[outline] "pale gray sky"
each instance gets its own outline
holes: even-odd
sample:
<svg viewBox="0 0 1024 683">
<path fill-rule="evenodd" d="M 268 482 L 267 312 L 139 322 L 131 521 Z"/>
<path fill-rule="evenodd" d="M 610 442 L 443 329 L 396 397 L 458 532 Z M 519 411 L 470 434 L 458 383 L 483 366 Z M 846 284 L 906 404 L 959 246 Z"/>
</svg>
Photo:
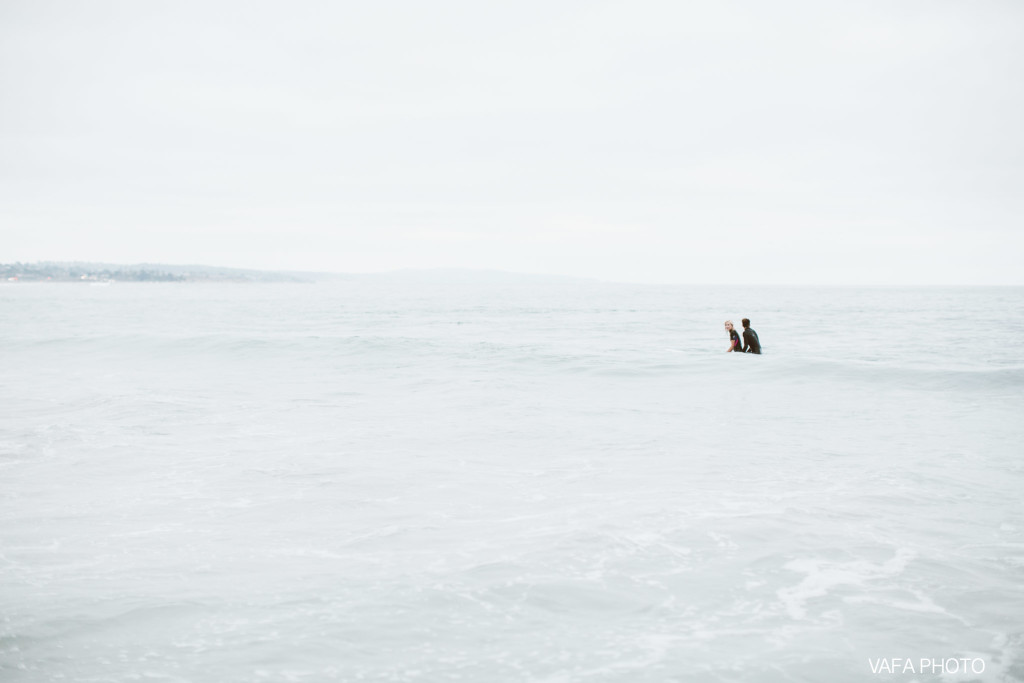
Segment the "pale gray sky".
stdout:
<svg viewBox="0 0 1024 683">
<path fill-rule="evenodd" d="M 884 284 L 1024 284 L 1024 2 L 967 1 L 531 2 L 279 2 L 2 0 L 0 9 L 0 261 L 69 260 L 194 263 L 257 268 L 362 271 L 433 267 L 492 268 L 646 282 Z"/>
</svg>

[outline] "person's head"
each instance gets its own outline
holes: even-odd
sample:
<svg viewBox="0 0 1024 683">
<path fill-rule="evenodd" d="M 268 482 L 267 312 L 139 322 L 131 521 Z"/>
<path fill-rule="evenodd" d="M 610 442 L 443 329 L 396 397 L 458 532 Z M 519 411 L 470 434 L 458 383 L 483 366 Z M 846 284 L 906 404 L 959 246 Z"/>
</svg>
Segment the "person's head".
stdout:
<svg viewBox="0 0 1024 683">
<path fill-rule="evenodd" d="M 744 329 L 745 329 L 749 328 L 750 324 L 750 320 L 746 318 L 745 318 L 741 320 L 741 323 Z"/>
<path fill-rule="evenodd" d="M 724 324 L 726 330 L 731 332 L 734 328 L 733 322 L 731 320 L 727 320 Z"/>
</svg>

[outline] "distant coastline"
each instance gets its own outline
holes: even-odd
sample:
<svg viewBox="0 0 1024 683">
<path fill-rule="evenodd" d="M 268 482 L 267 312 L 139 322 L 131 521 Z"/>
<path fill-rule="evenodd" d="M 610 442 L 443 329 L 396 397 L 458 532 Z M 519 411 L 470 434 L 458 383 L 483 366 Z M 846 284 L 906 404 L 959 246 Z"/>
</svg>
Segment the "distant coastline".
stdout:
<svg viewBox="0 0 1024 683">
<path fill-rule="evenodd" d="M 198 265 L 138 264 L 131 265 L 83 262 L 48 262 L 26 263 L 0 263 L 0 281 L 7 282 L 313 282 L 315 274 L 250 270 Z"/>
<path fill-rule="evenodd" d="M 532 274 L 493 270 L 458 268 L 407 269 L 376 273 L 346 273 L 291 271 L 267 271 L 200 265 L 153 264 L 120 264 L 89 262 L 71 262 L 41 261 L 33 263 L 0 263 L 0 282 L 170 282 L 309 283 L 332 281 L 386 281 L 401 284 L 463 284 L 468 285 L 484 283 L 505 285 L 520 284 L 558 284 L 562 285 L 599 282 L 591 279 L 557 275 Z"/>
</svg>

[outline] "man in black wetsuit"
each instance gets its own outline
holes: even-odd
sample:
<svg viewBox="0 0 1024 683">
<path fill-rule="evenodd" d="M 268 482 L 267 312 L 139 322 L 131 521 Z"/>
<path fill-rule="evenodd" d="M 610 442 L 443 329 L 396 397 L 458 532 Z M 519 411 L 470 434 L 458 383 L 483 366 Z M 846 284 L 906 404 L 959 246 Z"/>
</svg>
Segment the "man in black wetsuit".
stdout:
<svg viewBox="0 0 1024 683">
<path fill-rule="evenodd" d="M 742 351 L 748 353 L 761 354 L 761 349 L 757 332 L 750 328 L 750 320 L 745 318 L 741 321 L 743 328 L 743 339 L 744 345 Z"/>
</svg>

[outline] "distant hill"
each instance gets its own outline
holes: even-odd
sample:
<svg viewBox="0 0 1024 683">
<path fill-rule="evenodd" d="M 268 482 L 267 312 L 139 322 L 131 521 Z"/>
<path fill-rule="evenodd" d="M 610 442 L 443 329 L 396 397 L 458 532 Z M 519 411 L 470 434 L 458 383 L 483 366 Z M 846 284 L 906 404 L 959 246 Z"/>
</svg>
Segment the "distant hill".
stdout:
<svg viewBox="0 0 1024 683">
<path fill-rule="evenodd" d="M 212 281 L 229 282 L 310 282 L 315 280 L 315 274 L 250 270 L 197 265 L 152 264 L 145 263 L 132 265 L 82 262 L 39 262 L 27 263 L 0 264 L 0 281 L 56 281 L 60 282 L 85 281 L 179 282 Z"/>
<path fill-rule="evenodd" d="M 529 274 L 492 270 L 453 268 L 421 269 L 409 269 L 380 273 L 337 273 L 290 271 L 267 271 L 199 265 L 156 264 L 146 263 L 128 265 L 90 262 L 48 262 L 20 263 L 0 264 L 0 281 L 105 282 L 111 281 L 132 282 L 295 282 L 299 283 L 353 281 L 373 281 L 416 284 L 568 284 L 595 281 L 565 276 Z"/>
</svg>

